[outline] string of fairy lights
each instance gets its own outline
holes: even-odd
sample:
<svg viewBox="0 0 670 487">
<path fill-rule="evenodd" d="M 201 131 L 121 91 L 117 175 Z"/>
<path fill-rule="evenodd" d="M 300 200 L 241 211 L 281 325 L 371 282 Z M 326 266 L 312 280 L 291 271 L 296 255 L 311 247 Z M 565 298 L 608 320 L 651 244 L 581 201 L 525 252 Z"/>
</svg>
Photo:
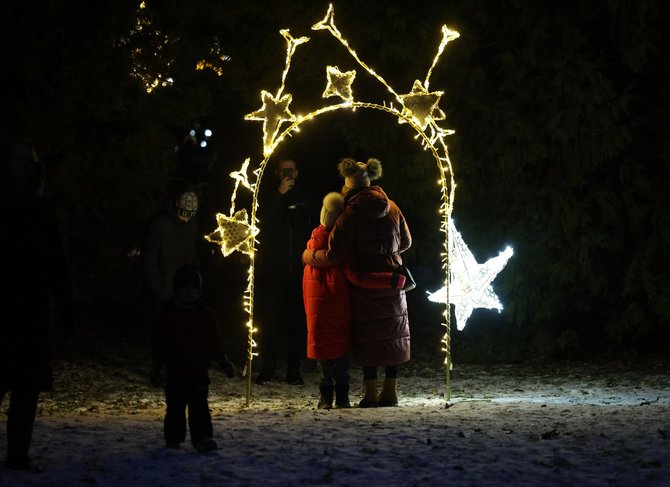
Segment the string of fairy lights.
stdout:
<svg viewBox="0 0 670 487">
<path fill-rule="evenodd" d="M 341 71 L 338 66 L 326 65 L 326 86 L 322 94 L 322 99 L 339 98 L 340 102 L 318 107 L 306 114 L 293 114 L 290 108 L 294 95 L 286 91 L 286 79 L 291 67 L 291 61 L 299 47 L 309 42 L 309 37 L 293 37 L 287 29 L 279 30 L 287 45 L 285 64 L 278 90 L 274 93 L 268 90 L 261 90 L 261 107 L 245 116 L 245 120 L 263 122 L 263 156 L 249 177 L 251 158 L 246 158 L 239 169 L 230 173 L 235 182 L 231 197 L 231 206 L 227 215 L 220 213 L 216 214 L 217 228 L 203 238 L 217 244 L 225 257 L 238 250 L 249 257 L 246 287 L 243 298 L 243 307 L 248 317 L 246 325 L 248 335 L 247 362 L 243 373 L 247 380 L 247 406 L 250 402 L 252 365 L 257 346 L 254 336 L 257 330 L 254 324 L 254 298 L 255 251 L 260 238 L 257 214 L 260 184 L 269 159 L 280 144 L 298 130 L 301 125 L 329 112 L 344 109 L 371 109 L 385 112 L 396 118 L 399 124 L 408 124 L 415 132 L 422 149 L 430 151 L 438 167 L 441 199 L 439 209 L 441 220 L 440 230 L 444 235 L 441 264 L 444 275 L 444 286 L 439 290 L 428 294 L 428 299 L 445 305 L 442 326 L 446 329 L 441 341 L 445 359 L 446 399 L 450 400 L 451 342 L 451 318 L 450 305 L 454 304 L 457 327 L 461 331 L 475 308 L 487 308 L 501 310 L 502 306 L 491 285 L 498 273 L 503 269 L 513 252 L 510 247 L 483 264 L 478 264 L 457 230 L 451 218 L 456 186 L 446 138 L 455 131 L 440 126 L 438 122 L 447 118 L 439 106 L 443 92 L 429 90 L 431 74 L 448 43 L 458 38 L 460 34 L 444 25 L 440 45 L 423 82 L 416 78 L 409 93 L 398 94 L 380 75 L 361 59 L 336 27 L 334 6 L 330 4 L 324 18 L 310 28 L 315 31 L 324 30 L 330 33 L 348 52 L 363 71 L 375 79 L 387 90 L 391 97 L 380 104 L 355 99 L 353 86 L 357 76 L 356 70 Z M 252 193 L 250 216 L 246 209 L 235 209 L 236 194 L 242 188 Z"/>
</svg>

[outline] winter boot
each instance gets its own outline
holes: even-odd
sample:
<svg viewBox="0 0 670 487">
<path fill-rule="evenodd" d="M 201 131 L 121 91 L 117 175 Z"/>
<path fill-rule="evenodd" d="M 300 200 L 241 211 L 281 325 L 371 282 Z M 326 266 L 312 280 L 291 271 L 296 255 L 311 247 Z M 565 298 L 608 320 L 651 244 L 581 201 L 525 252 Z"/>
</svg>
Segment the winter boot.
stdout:
<svg viewBox="0 0 670 487">
<path fill-rule="evenodd" d="M 358 406 L 360 408 L 378 407 L 377 386 L 377 379 L 364 379 L 365 392 L 364 397 L 359 401 Z"/>
<path fill-rule="evenodd" d="M 332 409 L 333 400 L 334 386 L 332 385 L 320 385 L 319 388 L 320 392 L 320 396 L 318 404 L 316 409 L 324 409 L 328 410 Z"/>
<path fill-rule="evenodd" d="M 351 406 L 349 399 L 349 384 L 335 384 L 335 408 L 350 408 Z"/>
<path fill-rule="evenodd" d="M 396 386 L 397 378 L 385 378 L 382 389 L 381 394 L 380 392 L 378 407 L 398 407 L 398 400 L 396 390 Z"/>
</svg>

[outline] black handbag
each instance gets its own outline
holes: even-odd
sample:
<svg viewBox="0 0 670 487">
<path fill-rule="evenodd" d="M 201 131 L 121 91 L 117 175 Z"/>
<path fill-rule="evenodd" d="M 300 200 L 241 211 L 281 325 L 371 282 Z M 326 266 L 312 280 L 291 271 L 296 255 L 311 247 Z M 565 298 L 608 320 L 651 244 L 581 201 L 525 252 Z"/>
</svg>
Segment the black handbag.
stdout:
<svg viewBox="0 0 670 487">
<path fill-rule="evenodd" d="M 403 288 L 404 292 L 408 292 L 416 288 L 416 282 L 413 277 L 409 269 L 406 265 L 402 264 L 399 267 L 400 273 L 406 277 L 405 284 Z"/>
</svg>

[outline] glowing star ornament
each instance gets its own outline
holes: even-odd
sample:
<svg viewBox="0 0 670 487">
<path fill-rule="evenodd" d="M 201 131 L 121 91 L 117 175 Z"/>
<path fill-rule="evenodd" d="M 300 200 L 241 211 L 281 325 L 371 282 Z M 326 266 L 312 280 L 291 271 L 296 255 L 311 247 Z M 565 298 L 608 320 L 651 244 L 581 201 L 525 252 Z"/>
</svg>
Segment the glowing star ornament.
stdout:
<svg viewBox="0 0 670 487">
<path fill-rule="evenodd" d="M 264 90 L 261 93 L 263 105 L 260 109 L 245 116 L 245 120 L 259 120 L 263 121 L 263 144 L 266 149 L 272 147 L 276 136 L 281 124 L 285 122 L 292 122 L 297 118 L 290 111 L 288 107 L 292 100 L 292 94 L 287 94 L 281 97 L 276 97 Z"/>
<path fill-rule="evenodd" d="M 356 70 L 347 71 L 343 73 L 335 66 L 327 66 L 327 71 L 328 83 L 322 95 L 323 98 L 338 96 L 346 102 L 353 102 L 353 92 L 351 87 L 356 75 Z"/>
<path fill-rule="evenodd" d="M 482 264 L 478 263 L 460 235 L 454 224 L 450 219 L 450 234 L 451 238 L 450 261 L 449 301 L 455 306 L 456 323 L 458 330 L 463 330 L 473 310 L 479 308 L 502 310 L 502 304 L 492 288 L 491 283 L 505 266 L 513 254 L 513 249 L 509 246 L 497 256 L 490 259 Z M 444 287 L 439 290 L 428 295 L 429 301 L 447 304 L 447 294 Z"/>
<path fill-rule="evenodd" d="M 263 121 L 263 137 L 264 155 L 270 155 L 274 149 L 276 136 L 282 123 L 296 121 L 297 119 L 288 108 L 292 100 L 292 95 L 288 94 L 282 95 L 285 85 L 286 77 L 290 69 L 291 60 L 298 46 L 309 41 L 309 37 L 294 38 L 290 33 L 288 29 L 283 29 L 279 31 L 287 43 L 287 51 L 284 72 L 283 70 L 281 85 L 276 95 L 274 95 L 264 90 L 261 93 L 263 104 L 260 109 L 245 116 L 245 120 L 258 120 Z"/>
<path fill-rule="evenodd" d="M 220 245 L 223 256 L 227 256 L 238 249 L 241 253 L 250 254 L 253 250 L 253 239 L 258 233 L 258 228 L 250 225 L 248 219 L 246 208 L 238 211 L 231 217 L 218 213 L 216 217 L 219 228 L 205 237 L 207 241 Z"/>
<path fill-rule="evenodd" d="M 325 16 L 321 21 L 317 23 L 312 26 L 312 30 L 323 30 L 323 29 L 331 31 L 334 35 L 337 34 L 336 37 L 340 35 L 334 21 L 334 9 L 331 3 L 329 7 Z"/>
<path fill-rule="evenodd" d="M 399 95 L 398 98 L 402 104 L 403 108 L 403 113 L 406 117 L 410 118 L 424 131 L 432 120 L 442 120 L 446 117 L 444 113 L 438 106 L 442 92 L 430 92 L 423 86 L 419 80 L 415 80 L 413 87 L 410 93 L 403 95 Z"/>
</svg>

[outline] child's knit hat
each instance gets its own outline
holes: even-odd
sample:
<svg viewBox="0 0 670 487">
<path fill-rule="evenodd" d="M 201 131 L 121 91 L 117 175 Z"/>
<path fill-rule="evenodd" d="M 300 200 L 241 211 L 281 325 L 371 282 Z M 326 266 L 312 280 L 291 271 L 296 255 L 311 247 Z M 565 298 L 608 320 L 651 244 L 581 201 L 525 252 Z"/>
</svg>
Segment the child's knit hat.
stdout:
<svg viewBox="0 0 670 487">
<path fill-rule="evenodd" d="M 326 195 L 323 200 L 323 204 L 320 215 L 320 222 L 324 227 L 328 228 L 333 226 L 337 218 L 344 208 L 344 198 L 340 193 L 332 192 Z"/>
</svg>

